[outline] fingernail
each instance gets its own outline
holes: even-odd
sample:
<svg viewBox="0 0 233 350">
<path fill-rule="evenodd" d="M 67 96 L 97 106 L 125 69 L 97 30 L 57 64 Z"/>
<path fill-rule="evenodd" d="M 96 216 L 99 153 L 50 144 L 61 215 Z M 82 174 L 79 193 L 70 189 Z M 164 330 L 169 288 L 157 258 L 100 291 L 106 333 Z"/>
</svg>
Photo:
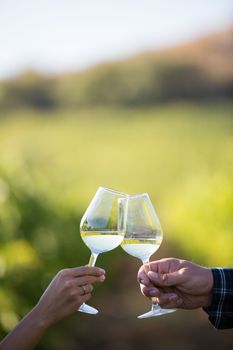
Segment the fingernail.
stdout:
<svg viewBox="0 0 233 350">
<path fill-rule="evenodd" d="M 99 271 L 104 274 L 105 274 L 105 270 L 101 268 L 99 268 Z"/>
<path fill-rule="evenodd" d="M 105 280 L 105 275 L 101 275 L 103 276 L 100 276 L 100 280 L 103 281 Z"/>
<path fill-rule="evenodd" d="M 149 277 L 153 279 L 158 279 L 158 274 L 156 272 L 150 271 L 149 270 L 148 275 Z"/>
<path fill-rule="evenodd" d="M 139 281 L 140 283 L 146 285 L 146 281 L 144 279 L 140 278 Z"/>
</svg>

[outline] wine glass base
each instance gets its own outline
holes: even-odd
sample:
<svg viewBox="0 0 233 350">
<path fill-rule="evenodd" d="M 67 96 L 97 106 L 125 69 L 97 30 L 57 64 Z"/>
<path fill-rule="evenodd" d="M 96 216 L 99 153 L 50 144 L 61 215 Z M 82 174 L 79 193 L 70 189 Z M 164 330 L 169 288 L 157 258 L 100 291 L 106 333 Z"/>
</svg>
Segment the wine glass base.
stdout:
<svg viewBox="0 0 233 350">
<path fill-rule="evenodd" d="M 88 305 L 84 303 L 83 303 L 78 310 L 78 311 L 89 314 L 98 314 L 99 311 L 93 307 Z"/>
<path fill-rule="evenodd" d="M 160 309 L 152 310 L 137 317 L 139 319 L 148 318 L 152 317 L 159 316 L 174 312 L 177 310 L 175 309 L 166 309 L 158 308 Z"/>
</svg>

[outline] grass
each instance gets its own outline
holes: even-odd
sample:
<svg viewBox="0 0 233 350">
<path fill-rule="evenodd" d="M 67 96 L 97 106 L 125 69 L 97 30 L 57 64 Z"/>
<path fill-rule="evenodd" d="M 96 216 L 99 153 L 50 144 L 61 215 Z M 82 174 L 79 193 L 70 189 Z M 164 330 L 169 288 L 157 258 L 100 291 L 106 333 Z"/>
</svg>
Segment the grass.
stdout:
<svg viewBox="0 0 233 350">
<path fill-rule="evenodd" d="M 144 109 L 99 109 L 72 111 L 41 112 L 26 110 L 7 112 L 0 122 L 0 168 L 30 191 L 43 194 L 53 205 L 84 211 L 99 185 L 103 185 L 121 190 L 129 193 L 148 192 L 159 214 L 165 234 L 165 244 L 173 243 L 181 248 L 188 257 L 202 263 L 228 265 L 232 262 L 233 230 L 232 212 L 233 208 L 233 129 L 232 104 L 218 104 L 202 105 L 176 104 Z M 4 186 L 0 186 L 0 197 L 4 198 Z"/>
</svg>

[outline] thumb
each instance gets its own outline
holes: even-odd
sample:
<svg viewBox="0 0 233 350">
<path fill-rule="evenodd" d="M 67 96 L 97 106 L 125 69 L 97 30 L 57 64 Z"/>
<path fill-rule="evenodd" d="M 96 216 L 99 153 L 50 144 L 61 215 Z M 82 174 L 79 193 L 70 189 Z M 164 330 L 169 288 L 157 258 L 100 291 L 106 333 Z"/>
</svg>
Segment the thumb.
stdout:
<svg viewBox="0 0 233 350">
<path fill-rule="evenodd" d="M 179 271 L 177 271 L 170 273 L 159 274 L 155 272 L 151 271 L 149 271 L 148 274 L 148 276 L 150 280 L 153 284 L 161 287 L 165 287 L 174 286 L 178 285 L 182 283 L 184 278 L 183 279 L 183 274 Z"/>
</svg>

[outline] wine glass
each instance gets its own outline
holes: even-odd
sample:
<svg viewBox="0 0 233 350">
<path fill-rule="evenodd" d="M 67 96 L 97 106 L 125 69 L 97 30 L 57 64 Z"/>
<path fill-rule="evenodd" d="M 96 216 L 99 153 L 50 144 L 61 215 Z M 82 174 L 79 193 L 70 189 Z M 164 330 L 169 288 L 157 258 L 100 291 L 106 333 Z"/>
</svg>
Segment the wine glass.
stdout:
<svg viewBox="0 0 233 350">
<path fill-rule="evenodd" d="M 123 202 L 121 202 L 121 199 L 126 198 L 126 194 L 111 189 L 100 187 L 97 191 L 89 206 L 81 219 L 80 228 L 81 236 L 84 242 L 91 251 L 91 255 L 88 266 L 94 266 L 97 258 L 100 253 L 109 251 L 117 247 L 122 241 L 124 237 L 125 225 L 125 219 Z M 98 310 L 84 303 L 80 306 L 79 311 L 92 314 L 97 314 Z"/>
<path fill-rule="evenodd" d="M 162 241 L 163 235 L 162 228 L 154 208 L 147 193 L 128 196 L 127 201 L 125 201 L 126 219 L 126 229 L 124 239 L 121 244 L 121 247 L 129 254 L 140 259 L 144 265 L 148 263 L 151 256 L 159 247 Z M 157 302 L 157 298 L 152 298 L 152 307 L 150 311 L 138 316 L 138 318 L 145 318 L 162 315 L 168 313 L 174 312 L 176 309 L 162 309 Z"/>
</svg>

